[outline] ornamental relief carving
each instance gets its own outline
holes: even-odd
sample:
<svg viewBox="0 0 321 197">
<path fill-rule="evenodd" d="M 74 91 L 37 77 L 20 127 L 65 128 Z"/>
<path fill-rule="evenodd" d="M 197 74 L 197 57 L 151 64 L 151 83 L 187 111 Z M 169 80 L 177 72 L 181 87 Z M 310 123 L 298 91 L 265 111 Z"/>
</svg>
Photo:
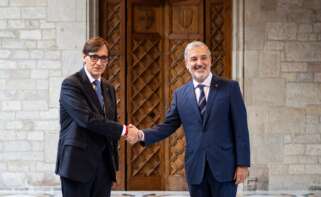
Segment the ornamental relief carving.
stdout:
<svg viewBox="0 0 321 197">
<path fill-rule="evenodd" d="M 150 7 L 138 5 L 134 5 L 136 6 L 133 6 L 133 28 L 135 33 L 158 33 L 161 27 L 159 26 L 160 20 L 160 8 L 156 6 Z"/>
<path fill-rule="evenodd" d="M 188 27 L 192 25 L 193 19 L 193 10 L 192 8 L 184 7 L 186 8 L 183 7 L 179 9 L 179 23 L 184 29 L 188 29 Z"/>
<path fill-rule="evenodd" d="M 199 19 L 199 14 L 200 12 L 198 8 L 194 6 L 184 6 L 178 5 L 180 6 L 173 6 L 172 9 L 172 32 L 175 33 L 184 33 L 182 34 L 191 33 L 196 33 L 200 31 L 199 26 L 200 28 Z"/>
</svg>

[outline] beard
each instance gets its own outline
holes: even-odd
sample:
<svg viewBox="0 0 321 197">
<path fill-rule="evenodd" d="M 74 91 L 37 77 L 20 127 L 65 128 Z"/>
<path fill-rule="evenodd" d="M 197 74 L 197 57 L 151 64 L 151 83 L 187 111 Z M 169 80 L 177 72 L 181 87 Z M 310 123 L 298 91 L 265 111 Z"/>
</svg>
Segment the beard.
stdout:
<svg viewBox="0 0 321 197">
<path fill-rule="evenodd" d="M 210 72 L 207 71 L 207 66 L 205 65 L 196 65 L 192 66 L 189 70 L 191 74 L 193 79 L 200 83 L 204 81 L 208 76 Z"/>
</svg>

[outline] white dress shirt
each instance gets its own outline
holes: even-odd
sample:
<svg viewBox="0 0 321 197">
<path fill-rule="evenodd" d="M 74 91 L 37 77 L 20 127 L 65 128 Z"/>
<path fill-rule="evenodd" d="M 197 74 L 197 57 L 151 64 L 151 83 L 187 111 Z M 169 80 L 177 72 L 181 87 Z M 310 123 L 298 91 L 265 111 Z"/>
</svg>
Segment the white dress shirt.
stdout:
<svg viewBox="0 0 321 197">
<path fill-rule="evenodd" d="M 210 86 L 213 74 L 211 72 L 206 79 L 201 83 L 200 83 L 193 79 L 193 81 L 194 89 L 197 101 L 198 102 L 199 102 L 200 92 L 200 88 L 196 87 L 200 84 L 204 85 L 204 90 L 206 101 L 208 100 L 209 90 L 210 92 Z"/>
<path fill-rule="evenodd" d="M 87 76 L 91 84 L 93 84 L 96 79 L 90 74 L 85 65 L 84 68 L 84 69 Z M 97 80 L 100 82 L 101 82 L 101 78 L 100 76 Z"/>
</svg>

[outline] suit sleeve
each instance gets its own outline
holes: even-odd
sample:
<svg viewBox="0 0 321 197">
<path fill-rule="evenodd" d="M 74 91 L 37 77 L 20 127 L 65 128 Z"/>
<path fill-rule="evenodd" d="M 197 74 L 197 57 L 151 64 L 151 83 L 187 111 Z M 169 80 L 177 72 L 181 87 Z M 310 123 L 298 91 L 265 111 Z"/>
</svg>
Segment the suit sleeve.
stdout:
<svg viewBox="0 0 321 197">
<path fill-rule="evenodd" d="M 159 141 L 169 136 L 176 131 L 176 129 L 180 127 L 181 123 L 181 119 L 180 119 L 177 107 L 177 92 L 175 91 L 171 105 L 169 109 L 166 114 L 165 119 L 163 122 L 157 125 L 152 128 L 147 129 L 143 129 L 144 133 L 144 140 L 143 145 L 149 145 Z"/>
<path fill-rule="evenodd" d="M 112 143 L 113 150 L 112 150 L 114 157 L 115 166 L 115 170 L 118 171 L 119 169 L 119 141 L 117 140 L 113 140 Z M 115 88 L 112 85 L 111 87 L 113 99 L 113 103 L 115 107 L 114 113 L 115 111 L 114 117 L 114 121 L 117 121 L 118 119 L 117 105 L 116 92 Z"/>
<path fill-rule="evenodd" d="M 232 82 L 231 95 L 230 100 L 231 98 L 231 104 L 232 122 L 234 133 L 234 139 L 236 147 L 236 165 L 239 166 L 250 166 L 250 151 L 249 134 L 247 122 L 247 114 L 245 106 L 243 99 L 238 82 Z"/>
<path fill-rule="evenodd" d="M 80 86 L 79 82 L 74 81 L 70 79 L 67 79 L 63 81 L 61 89 L 60 102 L 61 108 L 66 111 L 69 115 L 76 123 L 80 127 L 82 127 L 99 134 L 116 140 L 120 138 L 123 127 L 122 125 L 115 121 L 106 119 L 103 115 L 99 113 L 95 113 L 91 110 L 87 100 Z"/>
</svg>

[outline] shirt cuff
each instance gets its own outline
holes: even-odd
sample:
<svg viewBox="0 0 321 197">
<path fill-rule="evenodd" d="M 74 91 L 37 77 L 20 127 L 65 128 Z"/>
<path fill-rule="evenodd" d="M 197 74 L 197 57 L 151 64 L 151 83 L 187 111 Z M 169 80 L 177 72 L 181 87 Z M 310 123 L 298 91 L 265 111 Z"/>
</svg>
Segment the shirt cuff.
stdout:
<svg viewBox="0 0 321 197">
<path fill-rule="evenodd" d="M 125 125 L 123 125 L 123 128 L 121 136 L 125 136 L 126 134 L 127 126 Z"/>
<path fill-rule="evenodd" d="M 142 141 L 144 141 L 145 135 L 144 137 L 144 133 L 141 129 L 139 135 L 139 140 Z"/>
</svg>

